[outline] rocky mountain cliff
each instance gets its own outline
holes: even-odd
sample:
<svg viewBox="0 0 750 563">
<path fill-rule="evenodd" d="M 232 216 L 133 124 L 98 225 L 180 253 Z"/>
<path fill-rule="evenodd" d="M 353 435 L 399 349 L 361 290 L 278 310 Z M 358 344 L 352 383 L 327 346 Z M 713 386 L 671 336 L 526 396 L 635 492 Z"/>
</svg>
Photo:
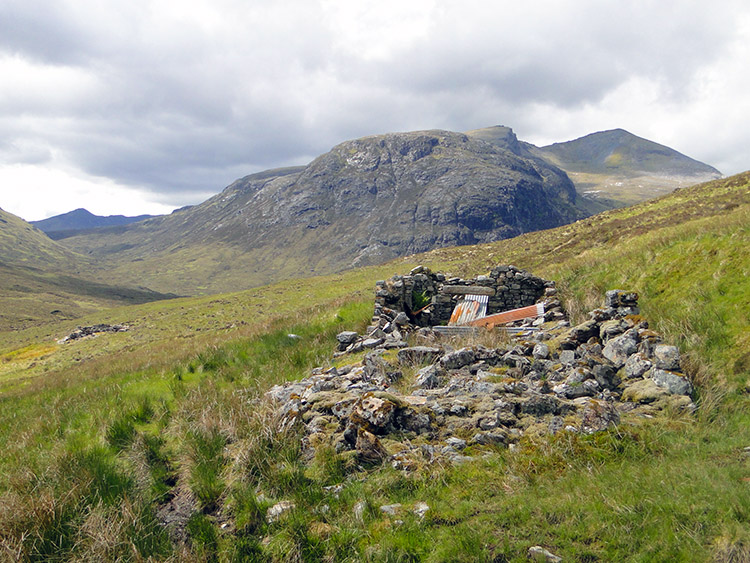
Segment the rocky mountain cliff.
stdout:
<svg viewBox="0 0 750 563">
<path fill-rule="evenodd" d="M 112 262 L 123 275 L 145 279 L 150 287 L 190 293 L 202 288 L 215 291 L 255 285 L 287 277 L 336 271 L 355 266 L 379 263 L 392 258 L 440 247 L 488 242 L 567 223 L 586 215 L 578 205 L 574 186 L 563 172 L 534 155 L 521 155 L 512 150 L 463 134 L 444 131 L 425 131 L 375 136 L 344 142 L 306 166 L 270 171 L 243 177 L 203 204 L 165 216 L 91 235 L 72 237 L 64 241 L 69 247 Z"/>
<path fill-rule="evenodd" d="M 605 210 L 630 205 L 668 193 L 675 189 L 720 178 L 721 174 L 718 170 L 665 146 L 634 135 L 622 129 L 597 132 L 574 140 L 540 147 L 518 140 L 513 130 L 505 126 L 495 126 L 466 132 L 472 137 L 481 139 L 511 151 L 525 158 L 537 158 L 564 171 L 573 182 L 580 198 L 577 204 L 592 214 Z"/>
</svg>

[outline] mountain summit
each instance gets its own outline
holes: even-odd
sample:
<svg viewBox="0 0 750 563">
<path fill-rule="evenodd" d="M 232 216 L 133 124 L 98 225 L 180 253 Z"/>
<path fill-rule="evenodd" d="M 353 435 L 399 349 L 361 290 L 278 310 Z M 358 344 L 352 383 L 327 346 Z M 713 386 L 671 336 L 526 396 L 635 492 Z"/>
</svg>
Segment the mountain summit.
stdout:
<svg viewBox="0 0 750 563">
<path fill-rule="evenodd" d="M 626 175 L 639 176 L 646 174 L 655 174 L 662 176 L 696 177 L 700 179 L 716 179 L 722 175 L 718 170 L 684 155 L 673 149 L 637 136 L 622 129 L 616 129 L 590 134 L 575 140 L 546 146 L 539 149 L 550 161 L 556 162 L 568 172 L 595 173 L 602 174 L 616 172 Z"/>
<path fill-rule="evenodd" d="M 592 212 L 613 207 L 621 207 L 666 194 L 676 189 L 721 178 L 721 173 L 716 169 L 665 146 L 634 135 L 622 129 L 616 129 L 591 134 L 572 141 L 557 143 L 539 148 L 531 146 L 532 153 L 563 169 L 574 183 L 579 194 L 592 204 L 587 207 Z"/>
<path fill-rule="evenodd" d="M 306 166 L 259 173 L 242 178 L 208 201 L 186 210 L 121 228 L 115 232 L 65 239 L 69 247 L 102 258 L 112 258 L 119 264 L 139 260 L 123 269 L 124 276 L 155 270 L 157 288 L 180 279 L 179 292 L 193 292 L 198 285 L 216 290 L 255 285 L 279 279 L 315 273 L 333 272 L 354 266 L 379 263 L 389 259 L 439 247 L 489 242 L 567 223 L 586 215 L 577 205 L 576 190 L 563 171 L 532 155 L 522 157 L 510 150 L 461 133 L 436 130 L 371 136 L 341 143 Z M 194 281 L 173 274 L 196 260 L 206 270 Z"/>
</svg>

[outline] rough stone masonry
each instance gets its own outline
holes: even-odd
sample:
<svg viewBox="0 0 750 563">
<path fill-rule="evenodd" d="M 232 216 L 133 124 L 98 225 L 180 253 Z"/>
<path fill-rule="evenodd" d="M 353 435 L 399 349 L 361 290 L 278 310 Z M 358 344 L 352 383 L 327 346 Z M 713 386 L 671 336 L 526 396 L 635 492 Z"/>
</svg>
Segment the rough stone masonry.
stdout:
<svg viewBox="0 0 750 563">
<path fill-rule="evenodd" d="M 374 319 L 377 320 L 384 311 L 391 310 L 402 312 L 407 315 L 411 322 L 419 326 L 433 326 L 447 323 L 458 299 L 465 293 L 471 292 L 471 288 L 478 288 L 489 295 L 487 314 L 489 314 L 532 305 L 545 295 L 545 289 L 554 287 L 554 282 L 545 280 L 510 265 L 501 265 L 492 269 L 488 275 L 482 275 L 467 280 L 456 277 L 447 278 L 443 273 L 434 273 L 428 268 L 420 266 L 412 270 L 409 275 L 396 275 L 389 279 L 376 282 L 376 289 Z"/>
<path fill-rule="evenodd" d="M 378 283 L 374 323 L 365 335 L 341 333 L 335 367 L 316 368 L 309 378 L 273 387 L 267 394 L 276 404 L 280 426 L 301 425 L 304 452 L 311 459 L 322 446 L 364 465 L 386 462 L 406 471 L 437 460 L 460 463 L 490 447 L 511 447 L 524 437 L 562 432 L 593 433 L 617 424 L 623 415 L 650 416 L 664 408 L 694 410 L 691 381 L 680 369 L 679 349 L 664 342 L 639 313 L 637 293 L 618 290 L 607 291 L 604 307 L 589 312 L 587 321 L 571 327 L 556 296 L 554 284 L 511 266 L 498 266 L 488 275 L 464 281 L 422 271 Z M 528 299 L 544 299 L 549 308 L 542 319 L 520 321 L 520 332 L 510 337 L 497 330 L 490 346 L 442 337 L 430 328 L 417 326 L 413 321 L 424 322 L 407 301 L 411 291 L 430 291 L 431 319 L 444 319 L 440 289 L 445 283 L 494 287 L 498 302 L 523 307 Z"/>
</svg>

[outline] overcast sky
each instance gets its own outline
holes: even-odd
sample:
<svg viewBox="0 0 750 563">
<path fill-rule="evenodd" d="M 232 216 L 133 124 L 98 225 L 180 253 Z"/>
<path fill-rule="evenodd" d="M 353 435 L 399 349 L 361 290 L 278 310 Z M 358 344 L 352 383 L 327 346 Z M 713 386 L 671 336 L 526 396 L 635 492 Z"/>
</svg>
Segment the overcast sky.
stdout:
<svg viewBox="0 0 750 563">
<path fill-rule="evenodd" d="M 714 166 L 727 175 L 750 169 L 750 4 L 743 0 L 628 0 L 557 0 L 524 2 L 499 0 L 178 0 L 0 0 L 0 207 L 31 221 L 83 207 L 99 215 L 161 213 L 207 199 L 237 178 L 267 168 L 306 163 L 344 140 L 379 133 L 437 128 L 462 131 L 499 124 L 511 126 L 520 138 L 540 146 L 619 126 Z"/>
</svg>

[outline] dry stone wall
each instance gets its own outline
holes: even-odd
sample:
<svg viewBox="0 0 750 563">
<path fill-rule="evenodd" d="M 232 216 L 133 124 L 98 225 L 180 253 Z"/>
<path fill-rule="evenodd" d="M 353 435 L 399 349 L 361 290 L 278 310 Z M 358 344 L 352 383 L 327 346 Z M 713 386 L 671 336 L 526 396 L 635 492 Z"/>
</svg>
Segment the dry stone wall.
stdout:
<svg viewBox="0 0 750 563">
<path fill-rule="evenodd" d="M 554 288 L 554 282 L 543 279 L 511 265 L 498 265 L 487 275 L 481 275 L 471 279 L 463 279 L 456 277 L 447 278 L 443 273 L 434 273 L 428 268 L 419 266 L 411 271 L 409 275 L 396 275 L 389 279 L 376 282 L 374 318 L 379 318 L 383 312 L 393 311 L 404 312 L 412 323 L 421 326 L 430 326 L 447 324 L 458 299 L 472 288 L 485 292 L 489 295 L 487 315 L 508 310 L 532 305 L 545 296 L 546 290 Z"/>
<path fill-rule="evenodd" d="M 694 410 L 691 380 L 681 371 L 679 349 L 665 343 L 639 314 L 637 293 L 615 290 L 606 293 L 605 307 L 589 312 L 589 319 L 572 327 L 566 319 L 545 319 L 541 322 L 521 321 L 522 331 L 513 337 L 498 338 L 493 346 L 443 338 L 432 329 L 409 324 L 403 311 L 382 310 L 375 329 L 369 334 L 340 333 L 336 366 L 316 369 L 307 379 L 273 387 L 266 395 L 276 404 L 280 427 L 302 425 L 304 451 L 311 459 L 321 447 L 366 465 L 387 462 L 400 469 L 411 470 L 440 459 L 460 464 L 488 447 L 512 447 L 525 436 L 562 432 L 593 433 L 620 423 L 623 416 L 653 416 L 663 409 Z M 349 354 L 366 351 L 361 360 Z M 542 289 L 555 289 L 542 279 Z"/>
</svg>

